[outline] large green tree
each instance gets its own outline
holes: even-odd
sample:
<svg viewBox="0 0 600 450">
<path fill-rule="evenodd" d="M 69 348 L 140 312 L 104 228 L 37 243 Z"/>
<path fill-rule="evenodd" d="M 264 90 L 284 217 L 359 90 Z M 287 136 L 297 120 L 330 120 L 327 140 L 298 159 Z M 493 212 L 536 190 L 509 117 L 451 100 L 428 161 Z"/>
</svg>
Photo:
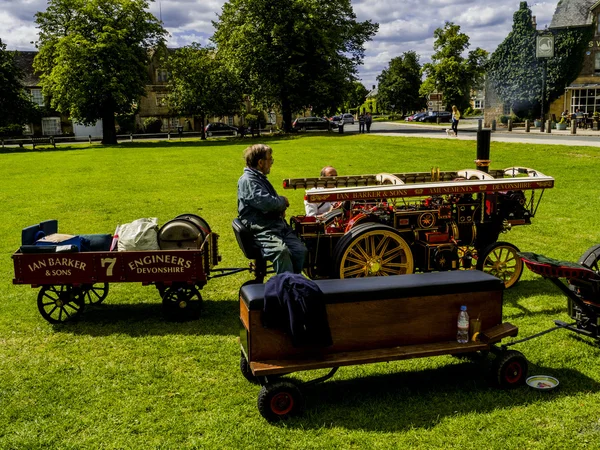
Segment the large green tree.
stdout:
<svg viewBox="0 0 600 450">
<path fill-rule="evenodd" d="M 255 103 L 266 106 L 278 105 L 282 112 L 284 129 L 291 130 L 292 113 L 307 108 L 312 108 L 314 114 L 323 114 L 333 111 L 342 105 L 364 55 L 364 44 L 377 32 L 378 26 L 370 21 L 358 22 L 352 8 L 350 0 L 341 0 L 334 2 L 324 2 L 316 0 L 230 0 L 224 4 L 218 21 L 214 23 L 216 31 L 212 39 L 217 45 L 219 53 L 246 83 L 246 91 L 251 94 Z"/>
<path fill-rule="evenodd" d="M 450 22 L 446 22 L 444 28 L 437 28 L 434 33 L 434 53 L 431 58 L 433 62 L 424 64 L 422 71 L 425 77 L 420 89 L 420 95 L 427 95 L 437 91 L 443 93 L 445 105 L 448 109 L 454 104 L 460 109 L 466 109 L 470 104 L 471 90 L 480 84 L 484 73 L 488 52 L 478 47 L 468 53 L 467 57 L 462 56 L 469 47 L 469 37 L 465 34 L 460 32 L 460 26 Z"/>
<path fill-rule="evenodd" d="M 169 98 L 169 103 L 171 110 L 180 115 L 188 115 L 200 118 L 202 125 L 202 138 L 205 139 L 204 130 L 205 117 L 212 115 L 217 116 L 229 115 L 239 111 L 243 100 L 242 91 L 238 78 L 224 63 L 217 58 L 214 49 L 209 47 L 203 49 L 199 44 L 195 44 L 179 49 L 167 59 L 167 65 L 170 75 L 169 81 L 171 90 Z"/>
<path fill-rule="evenodd" d="M 0 128 L 11 126 L 11 131 L 7 130 L 5 134 L 11 134 L 16 133 L 20 126 L 31 118 L 36 109 L 25 92 L 21 83 L 21 79 L 23 75 L 15 62 L 16 53 L 11 51 L 6 51 L 6 46 L 0 38 Z"/>
<path fill-rule="evenodd" d="M 34 68 L 41 74 L 40 81 L 45 96 L 49 98 L 51 107 L 63 113 L 68 113 L 75 121 L 89 125 L 102 118 L 104 144 L 116 144 L 115 114 L 130 112 L 133 104 L 145 93 L 145 86 L 149 81 L 148 76 L 149 48 L 161 43 L 166 33 L 159 21 L 148 10 L 147 0 L 50 0 L 46 11 L 36 13 L 36 22 L 40 30 L 37 44 L 39 52 L 34 61 Z"/>
<path fill-rule="evenodd" d="M 521 2 L 519 10 L 514 13 L 512 30 L 491 56 L 487 66 L 487 75 L 492 87 L 503 101 L 511 105 L 511 109 L 519 116 L 531 118 L 538 115 L 542 99 L 542 79 L 544 75 L 544 68 L 546 64 L 545 102 L 552 101 L 564 93 L 564 87 L 576 78 L 581 69 L 587 44 L 593 37 L 593 27 L 585 27 L 561 30 L 555 33 L 554 58 L 536 58 L 536 39 L 538 32 L 532 24 L 532 13 L 526 2 Z"/>
<path fill-rule="evenodd" d="M 378 91 L 377 100 L 379 105 L 384 109 L 398 111 L 403 114 L 410 111 L 419 110 L 425 105 L 424 98 L 419 93 L 421 82 L 421 66 L 419 62 L 419 56 L 413 51 L 407 51 L 400 56 L 393 58 L 377 78 L 378 82 Z"/>
<path fill-rule="evenodd" d="M 343 103 L 343 107 L 341 112 L 347 112 L 351 110 L 356 110 L 364 103 L 369 92 L 362 83 L 358 81 L 351 82 L 351 86 L 347 93 L 345 99 Z"/>
</svg>

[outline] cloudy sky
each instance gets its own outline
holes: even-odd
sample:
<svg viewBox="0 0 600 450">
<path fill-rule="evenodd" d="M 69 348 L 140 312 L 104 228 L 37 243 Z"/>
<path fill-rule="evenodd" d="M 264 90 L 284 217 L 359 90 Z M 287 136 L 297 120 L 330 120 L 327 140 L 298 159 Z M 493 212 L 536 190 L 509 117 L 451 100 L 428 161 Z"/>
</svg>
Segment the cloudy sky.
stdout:
<svg viewBox="0 0 600 450">
<path fill-rule="evenodd" d="M 406 51 L 412 50 L 421 56 L 421 63 L 428 62 L 433 50 L 433 31 L 448 21 L 460 25 L 462 31 L 470 37 L 470 49 L 480 47 L 492 52 L 511 30 L 513 13 L 518 9 L 520 0 L 351 0 L 358 20 L 372 20 L 380 25 L 379 31 L 372 41 L 366 44 L 366 54 L 363 66 L 359 68 L 359 77 L 368 89 L 375 84 L 377 75 L 386 67 L 390 60 Z M 166 28 L 170 33 L 169 46 L 177 47 L 196 42 L 205 45 L 213 33 L 212 20 L 216 20 L 225 0 L 156 0 L 150 7 L 151 12 L 162 19 Z M 0 0 L 0 37 L 10 50 L 34 50 L 31 42 L 37 40 L 37 31 L 34 21 L 34 13 L 46 10 L 47 0 Z M 527 2 L 537 19 L 538 27 L 544 29 L 550 22 L 558 1 L 541 2 Z"/>
</svg>

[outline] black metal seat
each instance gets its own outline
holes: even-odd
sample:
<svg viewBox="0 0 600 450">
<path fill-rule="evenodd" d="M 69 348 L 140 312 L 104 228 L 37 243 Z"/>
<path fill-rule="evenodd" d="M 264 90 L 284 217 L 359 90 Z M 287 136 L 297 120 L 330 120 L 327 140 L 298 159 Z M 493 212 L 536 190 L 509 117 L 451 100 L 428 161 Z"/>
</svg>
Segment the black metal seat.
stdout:
<svg viewBox="0 0 600 450">
<path fill-rule="evenodd" d="M 256 243 L 252 231 L 245 226 L 237 217 L 232 223 L 232 226 L 238 245 L 247 259 L 255 261 L 251 268 L 253 270 L 256 281 L 262 282 L 267 271 L 266 261 L 263 256 L 260 248 Z"/>
</svg>

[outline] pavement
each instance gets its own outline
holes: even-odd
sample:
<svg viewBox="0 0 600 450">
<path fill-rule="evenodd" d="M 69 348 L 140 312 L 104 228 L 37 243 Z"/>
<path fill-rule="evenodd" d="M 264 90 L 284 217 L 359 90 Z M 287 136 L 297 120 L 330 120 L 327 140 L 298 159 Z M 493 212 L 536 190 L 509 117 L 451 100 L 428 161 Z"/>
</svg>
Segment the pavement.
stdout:
<svg viewBox="0 0 600 450">
<path fill-rule="evenodd" d="M 537 129 L 531 128 L 530 132 L 526 132 L 524 127 L 514 128 L 511 132 L 505 127 L 498 127 L 491 135 L 491 140 L 498 142 L 508 142 L 555 145 L 586 146 L 600 147 L 600 131 L 589 129 L 577 129 L 575 135 L 571 134 L 570 130 L 551 130 L 551 133 L 541 132 Z M 443 127 L 435 125 L 417 124 L 392 122 L 374 123 L 371 132 L 376 134 L 387 135 L 426 138 L 472 140 L 477 140 L 478 119 L 461 119 L 458 129 L 458 137 L 448 136 L 444 129 L 450 128 L 450 124 Z"/>
</svg>

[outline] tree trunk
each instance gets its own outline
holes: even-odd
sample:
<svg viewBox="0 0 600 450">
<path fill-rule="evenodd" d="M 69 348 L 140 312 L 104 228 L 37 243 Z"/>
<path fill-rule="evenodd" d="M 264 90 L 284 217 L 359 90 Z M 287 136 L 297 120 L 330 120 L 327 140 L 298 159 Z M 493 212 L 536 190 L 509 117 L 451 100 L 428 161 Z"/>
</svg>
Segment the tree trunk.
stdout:
<svg viewBox="0 0 600 450">
<path fill-rule="evenodd" d="M 282 95 L 282 114 L 283 128 L 285 132 L 292 132 L 292 117 L 291 106 L 289 101 L 286 95 Z"/>
<path fill-rule="evenodd" d="M 102 114 L 102 125 L 103 137 L 101 143 L 104 145 L 113 145 L 117 144 L 116 132 L 115 119 L 114 111 L 110 110 L 104 110 Z"/>
<path fill-rule="evenodd" d="M 206 140 L 205 127 L 205 115 L 203 114 L 200 115 L 201 127 L 201 140 Z"/>
</svg>

